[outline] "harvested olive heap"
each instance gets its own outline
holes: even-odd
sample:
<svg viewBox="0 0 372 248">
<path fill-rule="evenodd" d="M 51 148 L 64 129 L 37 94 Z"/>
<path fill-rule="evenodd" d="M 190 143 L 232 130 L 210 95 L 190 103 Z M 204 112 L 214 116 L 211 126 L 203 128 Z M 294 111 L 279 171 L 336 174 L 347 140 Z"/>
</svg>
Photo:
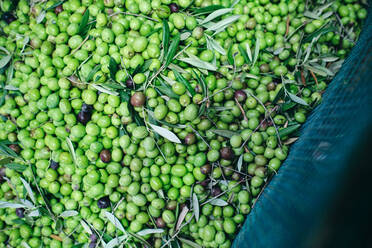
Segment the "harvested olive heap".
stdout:
<svg viewBox="0 0 372 248">
<path fill-rule="evenodd" d="M 367 13 L 365 3 L 352 0 L 335 1 L 225 0 L 73 0 L 59 1 L 23 0 L 17 1 L 1 0 L 0 71 L 0 247 L 230 247 L 237 233 L 266 185 L 279 169 L 289 151 L 289 145 L 297 141 L 299 129 L 312 109 L 321 102 L 323 92 L 356 42 Z"/>
</svg>

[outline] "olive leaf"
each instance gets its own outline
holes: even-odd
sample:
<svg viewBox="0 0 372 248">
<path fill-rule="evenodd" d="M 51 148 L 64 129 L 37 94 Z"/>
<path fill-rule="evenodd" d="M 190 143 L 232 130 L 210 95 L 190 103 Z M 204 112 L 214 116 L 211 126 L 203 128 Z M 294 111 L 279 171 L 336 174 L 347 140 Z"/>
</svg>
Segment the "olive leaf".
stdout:
<svg viewBox="0 0 372 248">
<path fill-rule="evenodd" d="M 222 8 L 224 9 L 220 9 L 216 10 L 207 16 L 200 24 L 201 25 L 202 25 L 211 21 L 221 16 L 230 12 L 232 12 L 233 8 Z"/>
<path fill-rule="evenodd" d="M 89 73 L 85 80 L 88 82 L 92 80 L 94 75 L 101 69 L 101 65 L 99 64 L 95 66 Z"/>
<path fill-rule="evenodd" d="M 25 242 L 27 241 L 22 241 L 21 244 L 24 248 L 32 248 Z"/>
<path fill-rule="evenodd" d="M 188 53 L 189 58 L 179 58 L 178 60 L 182 61 L 183 62 L 187 63 L 195 67 L 212 71 L 217 71 L 218 67 L 210 63 L 203 61 L 194 55 Z"/>
<path fill-rule="evenodd" d="M 241 171 L 243 162 L 243 154 L 241 155 L 240 156 L 237 163 L 237 168 L 239 172 Z"/>
<path fill-rule="evenodd" d="M 306 101 L 299 97 L 294 94 L 287 92 L 287 93 L 291 100 L 299 104 L 307 106 L 309 105 L 307 104 Z"/>
<path fill-rule="evenodd" d="M 187 39 L 193 34 L 190 32 L 184 32 L 180 34 L 180 40 L 182 41 Z"/>
<path fill-rule="evenodd" d="M 232 53 L 232 49 L 233 43 L 231 42 L 228 49 L 227 56 L 228 61 L 230 65 L 234 65 L 234 59 Z"/>
<path fill-rule="evenodd" d="M 260 38 L 257 37 L 255 46 L 255 50 L 253 59 L 252 66 L 254 66 L 258 58 L 260 49 Z"/>
<path fill-rule="evenodd" d="M 181 140 L 172 132 L 165 128 L 154 125 L 149 123 L 149 124 L 153 130 L 154 131 L 163 137 L 167 139 L 172 142 L 181 144 Z"/>
<path fill-rule="evenodd" d="M 162 38 L 163 38 L 162 42 L 163 46 L 163 55 L 165 59 L 165 55 L 169 54 L 168 53 L 169 44 L 170 32 L 168 23 L 166 19 L 163 19 L 163 29 L 162 27 L 163 34 Z"/>
<path fill-rule="evenodd" d="M 230 138 L 235 135 L 239 135 L 239 133 L 228 130 L 222 129 L 214 129 L 210 130 L 210 131 L 218 135 L 226 138 Z"/>
<path fill-rule="evenodd" d="M 209 202 L 211 205 L 217 206 L 221 206 L 221 207 L 229 205 L 227 204 L 229 203 L 224 200 L 217 198 L 212 200 Z"/>
<path fill-rule="evenodd" d="M 64 218 L 69 217 L 75 216 L 78 215 L 78 212 L 74 210 L 65 210 L 67 211 L 63 211 L 59 216 Z"/>
<path fill-rule="evenodd" d="M 244 50 L 244 49 L 239 43 L 238 48 L 240 53 L 243 57 L 245 62 L 246 63 L 248 64 L 250 61 L 251 63 L 251 61 L 248 55 L 246 50 Z"/>
<path fill-rule="evenodd" d="M 6 163 L 8 164 L 4 164 L 4 166 L 10 169 L 11 169 L 21 172 L 25 171 L 27 168 L 27 166 L 22 164 L 16 163 Z"/>
<path fill-rule="evenodd" d="M 21 177 L 20 178 L 20 179 L 22 182 L 30 198 L 34 204 L 36 204 L 36 200 L 34 194 L 34 193 L 31 188 L 31 187 L 27 181 Z"/>
<path fill-rule="evenodd" d="M 90 85 L 99 91 L 103 93 L 105 93 L 111 95 L 117 96 L 120 94 L 117 92 L 111 91 L 107 89 L 106 88 L 96 84 L 92 84 Z"/>
<path fill-rule="evenodd" d="M 172 63 L 168 65 L 168 67 L 169 69 L 178 71 L 178 72 L 183 74 L 187 74 L 188 72 L 179 66 L 175 64 Z"/>
<path fill-rule="evenodd" d="M 194 193 L 193 192 L 192 199 L 193 211 L 195 215 L 196 222 L 198 222 L 200 214 L 199 211 L 199 203 L 197 195 Z"/>
<path fill-rule="evenodd" d="M 124 235 L 120 236 L 111 240 L 106 244 L 105 243 L 104 248 L 112 248 L 121 244 L 121 242 L 123 242 L 127 237 L 127 235 Z"/>
<path fill-rule="evenodd" d="M 164 231 L 164 229 L 144 229 L 142 230 L 138 232 L 137 231 L 137 235 L 141 236 L 145 236 L 149 234 L 163 233 Z"/>
<path fill-rule="evenodd" d="M 74 164 L 76 164 L 76 155 L 74 147 L 70 139 L 67 136 L 66 141 L 66 142 L 68 146 L 69 151 L 72 157 L 72 161 L 73 159 Z"/>
<path fill-rule="evenodd" d="M 38 24 L 40 24 L 44 19 L 46 15 L 46 11 L 44 10 L 42 11 L 41 12 L 38 16 L 37 15 L 36 22 Z"/>
<path fill-rule="evenodd" d="M 200 8 L 196 8 L 192 9 L 193 14 L 197 14 L 200 15 L 210 13 L 216 10 L 224 8 L 224 6 L 220 5 L 211 5 L 209 6 Z"/>
<path fill-rule="evenodd" d="M 13 203 L 4 201 L 0 201 L 0 209 L 3 208 L 24 208 L 25 206 L 25 205 L 18 203 Z"/>
<path fill-rule="evenodd" d="M 89 27 L 89 25 L 87 25 L 89 20 L 89 9 L 86 9 L 86 11 L 84 13 L 79 26 L 79 31 L 77 32 L 81 35 L 82 35 L 86 32 Z"/>
<path fill-rule="evenodd" d="M 172 89 L 165 85 L 158 85 L 160 86 L 155 86 L 155 90 L 156 90 L 160 91 L 160 95 L 165 95 L 169 97 L 179 99 L 179 96 L 172 91 Z"/>
<path fill-rule="evenodd" d="M 92 233 L 91 229 L 90 228 L 87 223 L 83 220 L 81 220 L 80 223 L 83 228 L 87 233 L 91 235 Z"/>
<path fill-rule="evenodd" d="M 118 69 L 118 67 L 116 62 L 111 56 L 110 58 L 109 65 L 110 77 L 114 82 L 115 80 L 115 76 Z"/>
<path fill-rule="evenodd" d="M 178 237 L 179 240 L 183 243 L 191 247 L 196 248 L 201 248 L 203 247 L 198 244 L 194 242 L 184 238 Z"/>
<path fill-rule="evenodd" d="M 167 68 L 168 66 L 172 61 L 175 55 L 179 45 L 180 39 L 180 34 L 178 33 L 173 39 L 169 47 L 169 50 L 166 56 L 164 67 Z"/>
<path fill-rule="evenodd" d="M 224 48 L 216 41 L 211 37 L 207 35 L 205 35 L 208 49 L 212 50 L 216 50 L 218 52 L 223 55 L 226 55 L 226 52 Z"/>
<path fill-rule="evenodd" d="M 215 31 L 224 29 L 231 24 L 238 20 L 241 16 L 242 15 L 233 15 L 228 17 L 224 19 L 223 19 L 207 29 L 209 31 Z"/>
<path fill-rule="evenodd" d="M 6 66 L 8 64 L 12 57 L 11 55 L 7 55 L 3 57 L 2 58 L 0 61 L 0 68 L 2 68 Z"/>
<path fill-rule="evenodd" d="M 176 231 L 179 230 L 180 227 L 186 216 L 189 211 L 189 208 L 186 206 L 184 206 L 183 209 L 182 209 L 177 221 L 175 229 Z"/>
<path fill-rule="evenodd" d="M 123 226 L 119 220 L 112 214 L 109 212 L 105 211 L 105 215 L 110 222 L 117 228 L 125 234 L 126 234 L 126 232 Z"/>
<path fill-rule="evenodd" d="M 233 7 L 241 1 L 239 0 L 234 0 L 231 5 L 231 7 Z"/>
<path fill-rule="evenodd" d="M 178 71 L 174 70 L 172 70 L 177 80 L 183 84 L 193 97 L 196 93 L 194 89 L 190 84 Z"/>
<path fill-rule="evenodd" d="M 292 133 L 298 129 L 300 128 L 301 124 L 297 124 L 290 126 L 286 128 L 281 129 L 278 131 L 279 135 L 280 138 L 284 138 L 283 137 L 288 135 Z"/>
</svg>

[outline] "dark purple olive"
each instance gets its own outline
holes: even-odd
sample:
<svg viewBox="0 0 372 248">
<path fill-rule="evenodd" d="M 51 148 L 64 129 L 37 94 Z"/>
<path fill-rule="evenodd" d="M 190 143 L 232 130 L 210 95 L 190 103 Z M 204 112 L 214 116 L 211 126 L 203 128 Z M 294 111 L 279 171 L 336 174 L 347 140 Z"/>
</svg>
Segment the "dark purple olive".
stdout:
<svg viewBox="0 0 372 248">
<path fill-rule="evenodd" d="M 16 208 L 16 215 L 20 218 L 24 218 L 25 217 L 24 212 L 25 211 L 24 208 Z"/>
<path fill-rule="evenodd" d="M 88 247 L 91 248 L 95 248 L 97 244 L 96 242 L 90 242 Z"/>
<path fill-rule="evenodd" d="M 201 186 L 206 187 L 208 186 L 210 180 L 208 179 L 204 180 L 200 183 Z"/>
<path fill-rule="evenodd" d="M 214 197 L 219 195 L 223 192 L 221 190 L 218 186 L 214 186 L 216 187 L 213 187 L 211 191 L 211 195 Z"/>
<path fill-rule="evenodd" d="M 247 96 L 247 94 L 242 90 L 239 90 L 235 91 L 234 95 L 235 99 L 239 102 L 244 102 L 246 100 Z"/>
<path fill-rule="evenodd" d="M 135 88 L 134 87 L 134 83 L 132 79 L 130 78 L 128 78 L 125 83 L 126 83 L 126 86 L 131 89 Z"/>
<path fill-rule="evenodd" d="M 226 159 L 224 160 L 229 160 L 233 159 L 234 155 L 233 150 L 231 148 L 227 147 L 224 147 L 220 149 L 220 154 L 221 158 Z"/>
<path fill-rule="evenodd" d="M 100 197 L 102 198 L 98 199 L 97 204 L 99 208 L 104 209 L 109 207 L 110 205 L 110 200 L 108 196 L 103 196 L 105 197 Z"/>
<path fill-rule="evenodd" d="M 63 11 L 63 6 L 62 5 L 58 5 L 55 9 L 55 14 L 57 15 Z"/>
<path fill-rule="evenodd" d="M 81 111 L 86 112 L 91 112 L 93 110 L 93 106 L 91 105 L 90 105 L 83 103 L 81 110 Z"/>
<path fill-rule="evenodd" d="M 142 93 L 144 92 L 135 92 L 131 97 L 130 101 L 132 106 L 136 107 L 140 107 L 143 106 L 145 102 L 145 98 L 146 98 L 144 94 Z"/>
<path fill-rule="evenodd" d="M 15 144 L 10 144 L 9 147 L 11 149 L 16 153 L 19 154 L 21 149 L 20 149 L 19 145 Z"/>
<path fill-rule="evenodd" d="M 184 140 L 185 140 L 185 144 L 190 145 L 194 144 L 196 140 L 195 134 L 194 133 L 191 133 L 187 134 Z"/>
<path fill-rule="evenodd" d="M 86 125 L 91 119 L 91 113 L 89 112 L 83 111 L 81 111 L 78 113 L 77 120 L 84 125 Z"/>
<path fill-rule="evenodd" d="M 179 11 L 179 7 L 176 3 L 173 3 L 169 4 L 170 11 L 173 13 L 175 13 Z"/>
<path fill-rule="evenodd" d="M 15 16 L 9 12 L 5 12 L 2 17 L 5 22 L 9 24 L 14 21 L 16 20 Z"/>
<path fill-rule="evenodd" d="M 57 170 L 59 167 L 59 163 L 53 160 L 51 160 L 50 163 L 50 168 L 54 170 Z"/>
<path fill-rule="evenodd" d="M 101 151 L 100 154 L 100 159 L 103 161 L 101 162 L 108 163 L 111 161 L 111 154 L 109 150 L 105 149 Z"/>
<path fill-rule="evenodd" d="M 210 174 L 211 170 L 211 165 L 209 164 L 205 164 L 207 165 L 203 165 L 200 169 L 201 172 L 205 175 L 206 175 Z"/>
<path fill-rule="evenodd" d="M 98 238 L 96 234 L 94 233 L 90 235 L 90 238 L 91 242 L 96 242 Z"/>
<path fill-rule="evenodd" d="M 163 228 L 167 225 L 166 224 L 162 218 L 163 217 L 158 217 L 155 222 L 156 222 L 156 226 L 159 228 Z"/>
</svg>

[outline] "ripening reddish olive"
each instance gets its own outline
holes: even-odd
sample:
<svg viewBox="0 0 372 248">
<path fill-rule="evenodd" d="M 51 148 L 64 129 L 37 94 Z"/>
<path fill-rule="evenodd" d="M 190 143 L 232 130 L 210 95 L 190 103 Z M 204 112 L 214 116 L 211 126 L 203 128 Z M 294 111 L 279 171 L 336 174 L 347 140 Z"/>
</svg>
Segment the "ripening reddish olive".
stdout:
<svg viewBox="0 0 372 248">
<path fill-rule="evenodd" d="M 140 107 L 144 105 L 145 101 L 145 95 L 141 92 L 135 92 L 132 96 L 130 100 L 131 104 L 135 107 Z"/>
</svg>

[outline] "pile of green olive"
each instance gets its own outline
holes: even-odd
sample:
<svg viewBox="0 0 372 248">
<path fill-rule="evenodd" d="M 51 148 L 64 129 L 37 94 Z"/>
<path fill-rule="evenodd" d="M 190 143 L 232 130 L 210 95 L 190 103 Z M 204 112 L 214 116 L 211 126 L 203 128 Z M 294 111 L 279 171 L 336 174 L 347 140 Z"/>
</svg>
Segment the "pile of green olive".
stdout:
<svg viewBox="0 0 372 248">
<path fill-rule="evenodd" d="M 289 146 L 297 140 L 299 129 L 312 109 L 321 102 L 322 94 L 357 40 L 367 12 L 363 1 L 349 0 L 324 1 L 244 0 L 51 0 L 1 0 L 0 33 L 0 247 L 186 247 L 230 247 L 236 234 L 270 178 L 276 173 L 287 156 Z"/>
</svg>

